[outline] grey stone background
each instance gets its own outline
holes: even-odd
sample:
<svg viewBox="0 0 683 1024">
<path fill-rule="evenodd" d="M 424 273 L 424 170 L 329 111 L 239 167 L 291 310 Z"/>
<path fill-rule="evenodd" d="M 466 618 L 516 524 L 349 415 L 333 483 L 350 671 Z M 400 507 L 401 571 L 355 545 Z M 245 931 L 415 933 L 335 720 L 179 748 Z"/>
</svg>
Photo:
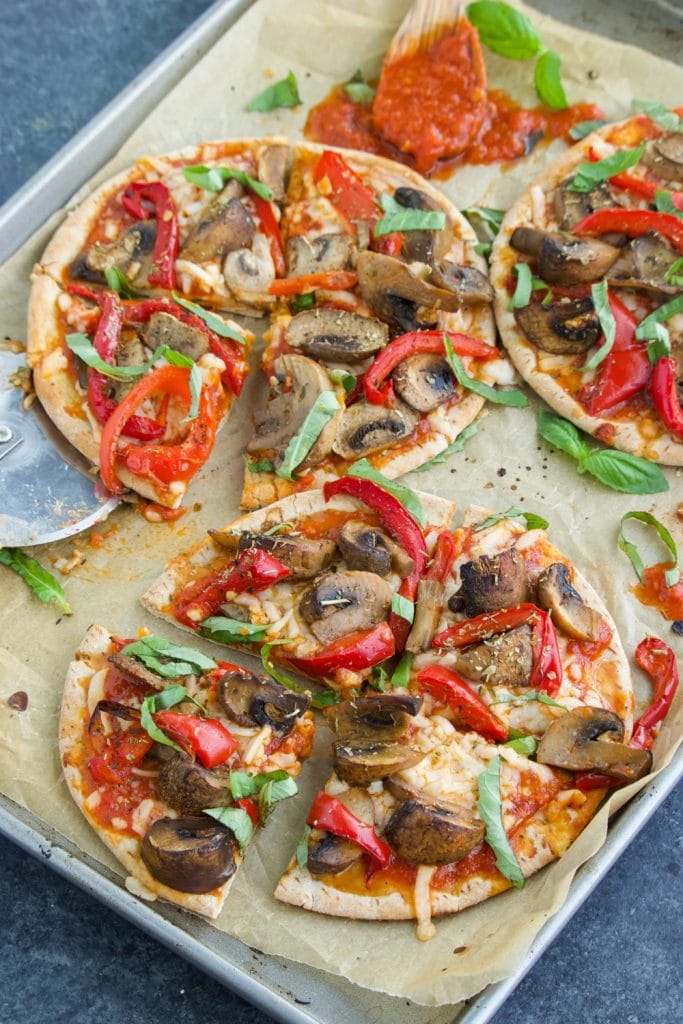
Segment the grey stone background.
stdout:
<svg viewBox="0 0 683 1024">
<path fill-rule="evenodd" d="M 0 1024 L 220 1024 L 268 1024 L 269 1019 L 6 841 L 0 839 Z M 673 1024 L 681 1020 L 681 944 L 683 937 L 680 875 L 683 858 L 683 791 L 680 786 L 665 802 L 580 911 L 495 1017 L 494 1024 L 575 1024 L 599 1020 L 600 1024 Z M 186 27 L 211 5 L 205 0 L 33 0 L 0 0 L 0 201 L 4 201 L 64 143 Z M 681 3 L 666 3 L 669 14 L 636 0 L 597 4 L 582 0 L 535 0 L 536 7 L 571 22 L 656 49 L 672 58 L 680 57 L 683 35 L 673 21 Z"/>
</svg>

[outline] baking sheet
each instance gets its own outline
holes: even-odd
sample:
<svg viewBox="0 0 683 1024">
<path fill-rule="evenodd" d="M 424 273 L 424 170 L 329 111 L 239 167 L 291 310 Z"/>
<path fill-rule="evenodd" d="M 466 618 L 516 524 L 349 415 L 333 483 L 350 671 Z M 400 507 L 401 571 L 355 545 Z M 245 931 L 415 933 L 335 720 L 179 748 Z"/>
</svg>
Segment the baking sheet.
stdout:
<svg viewBox="0 0 683 1024">
<path fill-rule="evenodd" d="M 9 590 L 9 611 L 31 619 L 31 628 L 14 637 L 6 661 L 6 678 L 15 680 L 24 668 L 31 671 L 22 687 L 13 683 L 13 689 L 24 688 L 33 697 L 28 712 L 22 716 L 15 715 L 6 734 L 7 742 L 17 750 L 24 750 L 32 760 L 32 780 L 9 779 L 10 784 L 21 791 L 18 798 L 50 820 L 50 812 L 56 819 L 55 824 L 68 834 L 74 829 L 79 845 L 87 847 L 88 841 L 95 856 L 103 854 L 95 837 L 83 833 L 79 818 L 75 807 L 64 808 L 64 788 L 55 773 L 55 764 L 49 748 L 41 751 L 41 739 L 46 733 L 53 735 L 59 685 L 68 656 L 96 610 L 100 622 L 126 632 L 144 618 L 135 610 L 131 598 L 140 593 L 166 557 L 198 535 L 198 520 L 214 524 L 230 517 L 236 510 L 235 482 L 225 471 L 239 453 L 247 423 L 240 426 L 233 416 L 226 445 L 211 463 L 195 496 L 205 502 L 202 511 L 193 521 L 168 530 L 156 528 L 135 520 L 129 512 L 118 514 L 113 523 L 117 530 L 104 540 L 104 546 L 87 549 L 88 561 L 67 582 L 67 588 L 80 612 L 70 621 L 64 620 L 51 629 L 55 616 L 47 609 L 39 609 L 18 586 Z M 500 508 L 527 498 L 529 507 L 552 512 L 553 531 L 550 536 L 570 554 L 595 583 L 612 581 L 613 587 L 603 586 L 603 593 L 611 600 L 611 607 L 621 625 L 627 648 L 633 647 L 649 622 L 651 629 L 660 631 L 663 624 L 656 613 L 644 613 L 626 591 L 631 571 L 623 556 L 617 554 L 614 539 L 619 515 L 628 507 L 654 507 L 652 503 L 608 494 L 601 488 L 573 476 L 561 455 L 550 456 L 545 470 L 536 447 L 531 413 L 525 413 L 526 423 L 509 410 L 495 409 L 483 422 L 479 434 L 463 454 L 447 465 L 413 479 L 415 485 L 430 487 L 465 504 L 474 498 Z M 239 47 L 229 35 L 209 57 L 225 64 L 226 53 L 234 57 L 237 50 L 246 50 L 249 40 L 268 44 L 280 31 L 284 14 L 287 18 L 332 10 L 321 5 L 262 3 L 240 23 Z M 401 15 L 397 5 L 373 5 L 369 16 L 369 4 L 349 3 L 330 12 L 335 19 L 334 32 L 339 33 L 338 17 L 349 16 L 355 46 L 359 18 L 363 25 L 364 38 L 389 34 Z M 161 106 L 158 118 L 144 126 L 129 147 L 137 154 L 144 148 L 158 151 L 188 142 L 186 130 L 180 139 L 175 135 L 182 126 L 173 121 L 176 110 L 171 97 Z M 512 906 L 517 926 L 521 915 L 532 933 L 562 888 L 557 886 L 551 894 L 552 882 L 536 885 L 555 871 L 555 875 L 564 875 L 571 862 L 566 858 L 532 882 L 524 894 L 525 901 L 534 886 L 540 890 L 531 900 L 531 904 L 522 906 L 518 895 Z M 302 929 L 339 930 L 339 923 L 319 918 L 311 924 L 311 915 L 279 907 L 274 914 L 272 901 L 265 899 L 263 913 L 270 914 L 269 931 L 273 919 L 281 913 L 294 915 L 303 924 L 283 925 L 284 934 L 275 938 L 287 940 L 292 929 L 297 935 L 296 953 L 309 962 L 319 960 L 319 935 L 306 935 L 306 949 L 300 949 Z M 203 119 L 209 115 L 205 112 L 197 116 L 197 98 L 205 95 L 206 83 L 218 80 L 201 64 L 181 86 L 182 92 L 195 107 L 192 123 L 198 135 L 240 134 L 246 130 L 239 116 L 234 118 L 234 131 L 223 125 L 223 109 L 214 113 L 220 122 L 220 130 L 209 130 Z M 496 976 L 494 971 L 490 978 L 491 961 L 483 962 L 480 952 L 476 950 L 479 974 L 474 974 L 468 964 L 459 964 L 437 987 L 427 978 L 429 1000 L 453 999 L 453 989 L 467 992 Z M 276 874 L 280 867 L 260 860 L 261 847 L 270 855 L 263 842 L 252 851 L 245 866 L 254 865 L 240 876 L 244 886 L 242 897 L 253 916 L 254 886 Z M 0 278 L 20 292 L 23 284 L 16 271 L 39 252 L 40 239 L 17 256 Z M 489 949 L 493 941 L 485 936 L 493 921 L 498 933 L 506 895 L 467 914 L 471 918 L 480 911 L 496 910 L 490 921 L 481 923 L 479 935 Z M 424 947 L 416 947 L 409 925 L 363 925 L 371 936 L 381 927 L 384 947 L 390 930 L 406 937 L 413 959 Z M 280 118 L 304 117 L 302 113 L 278 112 L 271 117 L 255 116 L 260 126 L 251 128 L 252 132 L 283 130 Z M 137 545 L 133 578 L 127 587 L 112 592 L 111 583 L 127 573 L 126 553 Z M 267 948 L 249 929 L 255 922 L 238 922 L 233 917 L 225 925 L 252 944 Z M 672 511 L 680 496 L 680 481 L 671 473 L 673 492 L 657 502 L 658 514 Z M 506 970 L 521 962 L 527 937 L 525 928 L 512 957 L 509 945 L 505 948 Z M 661 90 L 655 91 L 656 72 L 663 73 L 649 64 L 654 58 L 643 59 L 650 91 L 639 93 L 666 99 Z M 591 827 L 592 835 L 582 849 L 576 843 L 572 852 L 583 857 L 599 839 L 604 822 L 596 820 Z M 500 451 L 500 439 L 509 437 L 514 459 L 501 452 L 500 464 L 485 463 L 487 451 Z M 440 925 L 440 932 L 450 926 L 461 935 L 465 915 Z M 288 53 L 284 64 L 273 66 L 277 76 L 286 71 L 293 56 Z M 236 410 L 237 416 L 252 406 L 253 398 L 245 397 Z M 307 798 L 303 795 L 298 821 L 292 828 L 296 832 L 305 814 Z M 243 95 L 248 97 L 265 83 L 248 82 Z M 15 315 L 17 325 L 22 320 L 19 304 L 12 305 L 10 300 L 7 304 Z M 47 555 L 70 552 L 70 544 L 50 549 Z M 606 552 L 615 563 L 616 572 L 605 571 Z M 550 39 L 547 30 L 535 16 L 546 42 L 562 47 Z M 488 193 L 480 202 L 499 203 L 503 200 Z M 601 530 L 595 530 L 595 508 L 600 508 Z M 352 962 L 340 968 L 348 975 L 357 973 Z M 331 81 L 343 78 L 351 71 L 345 70 L 331 74 Z M 376 41 L 372 59 L 382 52 L 385 44 Z M 375 22 L 383 13 L 393 19 L 382 26 Z M 437 958 L 439 954 L 433 942 L 429 948 L 429 959 Z M 262 66 L 251 52 L 254 76 Z M 572 528 L 578 521 L 582 525 L 576 540 L 572 536 Z M 672 737 L 662 736 L 662 749 L 671 744 Z M 358 941 L 357 924 L 344 927 L 353 929 L 354 942 Z M 301 81 L 305 81 L 305 73 L 295 66 Z M 449 933 L 443 937 L 445 947 L 451 942 Z M 567 36 L 567 29 L 561 28 L 558 38 Z M 0 695 L 11 692 L 5 683 Z M 506 476 L 498 476 L 498 469 L 506 469 Z M 116 160 L 118 167 L 126 158 L 122 156 Z M 447 186 L 455 188 L 457 184 L 454 178 Z M 40 755 L 45 753 L 47 763 L 42 763 Z M 291 948 L 291 941 L 278 948 Z M 252 396 L 255 383 L 252 379 L 250 390 Z M 311 79 L 319 72 L 312 68 Z M 330 83 L 324 83 L 321 96 Z M 49 680 L 49 686 L 43 686 L 43 679 Z M 249 115 L 249 123 L 253 124 L 254 115 Z M 478 201 L 467 197 L 463 202 Z M 310 39 L 310 25 L 305 31 Z M 21 335 L 19 325 L 14 333 Z"/>
</svg>

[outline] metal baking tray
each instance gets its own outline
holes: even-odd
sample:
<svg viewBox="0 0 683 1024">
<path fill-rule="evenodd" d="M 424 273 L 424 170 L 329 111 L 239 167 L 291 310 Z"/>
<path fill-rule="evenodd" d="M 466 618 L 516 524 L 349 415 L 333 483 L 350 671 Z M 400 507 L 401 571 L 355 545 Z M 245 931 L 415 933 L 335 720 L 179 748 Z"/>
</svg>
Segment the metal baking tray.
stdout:
<svg viewBox="0 0 683 1024">
<path fill-rule="evenodd" d="M 259 953 L 201 920 L 171 907 L 145 904 L 128 893 L 117 875 L 86 854 L 31 812 L 0 794 L 0 833 L 159 941 L 274 1018 L 287 1024 L 355 1024 L 359 1020 L 374 1022 L 390 1019 L 396 1024 L 486 1024 L 552 942 L 662 802 L 683 776 L 683 750 L 679 750 L 672 762 L 615 817 L 602 849 L 576 873 L 564 905 L 541 929 L 518 970 L 459 1009 L 453 1006 L 427 1007 L 357 987 L 346 980 L 282 958 Z M 6 259 L 106 162 L 169 90 L 251 4 L 252 0 L 219 0 L 187 30 L 0 208 L 0 262 Z M 573 20 L 575 0 L 570 0 L 565 15 Z"/>
</svg>

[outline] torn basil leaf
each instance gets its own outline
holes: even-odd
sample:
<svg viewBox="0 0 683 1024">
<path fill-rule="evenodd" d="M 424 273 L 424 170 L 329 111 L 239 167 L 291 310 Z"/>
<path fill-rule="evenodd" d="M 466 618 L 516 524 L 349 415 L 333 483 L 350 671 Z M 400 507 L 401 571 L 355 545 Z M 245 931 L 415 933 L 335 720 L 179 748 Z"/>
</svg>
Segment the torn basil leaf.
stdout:
<svg viewBox="0 0 683 1024">
<path fill-rule="evenodd" d="M 302 102 L 299 93 L 297 79 L 291 70 L 285 78 L 271 85 L 251 100 L 245 109 L 251 112 L 270 112 L 279 108 L 293 108 L 299 106 Z"/>
<path fill-rule="evenodd" d="M 174 291 L 171 293 L 176 304 L 200 318 L 214 334 L 233 340 L 242 345 L 246 345 L 246 340 L 244 336 L 232 328 L 218 315 L 206 309 L 200 305 L 184 298 Z"/>
<path fill-rule="evenodd" d="M 583 192 L 589 192 L 598 184 L 630 168 L 639 162 L 644 152 L 645 145 L 644 143 L 634 149 L 621 150 L 601 160 L 594 162 L 583 162 L 578 165 L 574 177 L 568 186 L 569 190 Z"/>
<path fill-rule="evenodd" d="M 603 343 L 588 361 L 579 368 L 583 372 L 596 369 L 605 359 L 613 347 L 616 335 L 616 321 L 610 305 L 607 281 L 603 280 L 591 286 L 591 293 L 594 307 L 604 338 Z"/>
<path fill-rule="evenodd" d="M 413 601 L 395 592 L 393 592 L 391 602 L 391 609 L 393 613 L 404 619 L 409 623 L 413 623 L 415 612 L 415 606 Z"/>
<path fill-rule="evenodd" d="M 63 589 L 56 579 L 34 559 L 29 557 L 19 548 L 9 548 L 0 548 L 0 563 L 11 569 L 22 578 L 29 588 L 40 601 L 44 603 L 54 602 L 64 614 L 73 614 L 66 599 Z"/>
<path fill-rule="evenodd" d="M 483 207 L 469 207 L 461 211 L 470 223 L 479 221 L 491 230 L 492 235 L 497 234 L 500 229 L 503 219 L 505 215 L 505 211 L 500 209 Z"/>
<path fill-rule="evenodd" d="M 658 212 L 666 213 L 683 220 L 683 211 L 680 211 L 675 205 L 671 193 L 665 189 L 660 189 L 655 192 L 655 204 Z"/>
<path fill-rule="evenodd" d="M 547 520 L 535 513 L 527 512 L 520 508 L 516 507 L 510 507 L 504 512 L 491 515 L 473 528 L 475 533 L 488 528 L 507 518 L 512 518 L 523 517 L 529 530 L 534 529 L 546 529 L 549 525 Z"/>
<path fill-rule="evenodd" d="M 564 710 L 568 710 L 565 705 L 557 702 L 542 691 L 528 690 L 524 694 L 504 696 L 491 702 L 491 705 L 506 703 L 538 702 L 550 706 L 561 708 Z"/>
<path fill-rule="evenodd" d="M 510 843 L 503 825 L 501 788 L 500 783 L 501 757 L 497 755 L 491 761 L 485 771 L 478 776 L 479 796 L 477 802 L 478 812 L 486 827 L 486 840 L 495 855 L 497 869 L 518 888 L 524 887 L 524 876 Z"/>
<path fill-rule="evenodd" d="M 382 473 L 372 467 L 368 460 L 364 458 L 356 462 L 349 470 L 347 475 L 371 480 L 398 500 L 423 529 L 426 525 L 426 517 L 422 503 L 417 493 L 406 486 L 387 479 Z"/>
<path fill-rule="evenodd" d="M 99 356 L 88 336 L 80 332 L 68 334 L 65 339 L 67 346 L 82 362 L 106 376 L 118 381 L 126 382 L 134 380 L 145 375 L 150 368 L 152 362 L 139 366 L 120 367 L 108 363 Z"/>
<path fill-rule="evenodd" d="M 350 394 L 354 389 L 356 385 L 357 379 L 353 374 L 345 370 L 338 368 L 333 368 L 327 371 L 331 379 L 336 384 L 341 384 L 346 394 Z"/>
<path fill-rule="evenodd" d="M 264 638 L 270 624 L 255 624 L 235 619 L 225 616 L 212 616 L 203 621 L 199 628 L 200 634 L 216 642 L 225 644 L 261 642 Z"/>
<path fill-rule="evenodd" d="M 177 645 L 160 636 L 148 635 L 125 646 L 121 653 L 135 658 L 156 674 L 165 678 L 204 673 L 217 667 L 216 662 L 193 648 Z"/>
<path fill-rule="evenodd" d="M 276 474 L 281 477 L 290 481 L 294 479 L 294 471 L 305 459 L 317 441 L 323 430 L 340 408 L 339 401 L 336 394 L 331 391 L 322 391 L 318 396 L 299 430 L 289 441 L 282 461 L 276 469 Z"/>
<path fill-rule="evenodd" d="M 172 748 L 179 752 L 184 753 L 183 749 L 166 735 L 156 724 L 153 719 L 153 714 L 170 708 L 189 699 L 188 693 L 185 687 L 181 685 L 166 687 L 163 691 L 147 696 L 141 703 L 141 724 L 152 740 L 158 743 Z"/>
<path fill-rule="evenodd" d="M 311 827 L 306 825 L 303 832 L 296 849 L 296 861 L 299 868 L 304 868 L 308 861 L 308 841 L 312 831 Z"/>
<path fill-rule="evenodd" d="M 534 74 L 534 81 L 537 93 L 542 103 L 554 110 L 562 110 L 567 109 L 569 105 L 561 79 L 561 58 L 555 50 L 546 50 L 540 54 L 536 63 Z"/>
<path fill-rule="evenodd" d="M 391 683 L 393 688 L 406 688 L 409 682 L 411 669 L 414 656 L 411 652 L 405 652 L 402 656 L 391 677 Z"/>
<path fill-rule="evenodd" d="M 482 44 L 499 55 L 515 60 L 527 60 L 536 56 L 542 49 L 541 37 L 527 17 L 508 4 L 497 0 L 477 0 L 466 7 L 467 18 L 477 30 Z"/>
<path fill-rule="evenodd" d="M 671 345 L 668 331 L 660 325 L 656 325 L 662 335 L 648 341 L 647 346 L 648 358 L 653 367 L 662 358 L 669 357 L 671 350 Z"/>
<path fill-rule="evenodd" d="M 191 358 L 180 352 L 170 349 L 167 345 L 161 346 L 163 356 L 167 360 L 169 364 L 190 369 L 189 385 L 190 387 L 191 403 L 189 412 L 185 419 L 189 421 L 194 419 L 198 416 L 200 399 L 202 386 L 202 377 L 198 366 Z"/>
<path fill-rule="evenodd" d="M 441 230 L 445 228 L 446 216 L 444 212 L 440 211 L 404 207 L 386 192 L 380 196 L 380 203 L 385 214 L 374 226 L 374 236 L 379 237 L 398 232 L 425 230 Z"/>
<path fill-rule="evenodd" d="M 243 809 L 235 807 L 218 807 L 204 809 L 203 813 L 210 816 L 232 831 L 242 853 L 249 845 L 253 837 L 254 829 L 252 822 L 248 814 Z"/>
<path fill-rule="evenodd" d="M 263 667 L 267 674 L 271 676 L 276 682 L 295 693 L 311 693 L 312 706 L 317 709 L 329 706 L 339 701 L 339 696 L 331 691 L 314 692 L 299 685 L 282 671 L 275 667 L 270 656 L 272 647 L 281 644 L 291 644 L 290 640 L 281 639 L 265 644 L 261 647 L 260 654 Z"/>
<path fill-rule="evenodd" d="M 671 587 L 678 583 L 680 578 L 679 559 L 677 547 L 673 537 L 668 529 L 650 513 L 643 511 L 632 511 L 624 514 L 621 520 L 617 543 L 620 550 L 627 554 L 639 579 L 642 579 L 645 569 L 644 563 L 636 546 L 627 540 L 624 534 L 624 524 L 629 520 L 636 520 L 653 527 L 660 539 L 666 547 L 672 559 L 672 565 L 664 572 L 666 587 Z"/>
<path fill-rule="evenodd" d="M 250 472 L 275 472 L 275 467 L 272 461 L 268 459 L 263 459 L 251 461 L 245 454 L 244 458 L 246 469 Z"/>
<path fill-rule="evenodd" d="M 677 286 L 683 286 L 683 276 L 679 276 L 679 272 L 683 273 L 683 257 L 682 257 L 671 264 L 665 273 L 665 283 Z"/>
<path fill-rule="evenodd" d="M 518 390 L 498 391 L 491 386 L 468 375 L 461 361 L 454 351 L 452 344 L 448 335 L 444 333 L 444 341 L 448 362 L 459 384 L 463 387 L 487 399 L 493 403 L 513 407 L 528 407 L 528 400 L 524 394 Z"/>
<path fill-rule="evenodd" d="M 569 134 L 572 139 L 576 141 L 580 140 L 609 123 L 606 119 L 596 119 L 594 120 L 587 120 L 576 124 L 569 130 Z"/>
<path fill-rule="evenodd" d="M 122 299 L 135 299 L 144 298 L 145 294 L 135 289 L 123 271 L 121 271 L 118 267 L 112 266 L 106 268 L 104 272 L 105 277 L 108 287 L 119 295 Z"/>
<path fill-rule="evenodd" d="M 477 433 L 478 427 L 477 423 L 472 423 L 463 429 L 454 442 L 449 445 L 441 452 L 425 463 L 421 466 L 415 468 L 412 472 L 418 473 L 423 472 L 429 469 L 433 466 L 443 463 L 452 455 L 460 452 L 464 449 L 466 441 Z"/>
<path fill-rule="evenodd" d="M 272 200 L 272 190 L 242 170 L 226 167 L 210 167 L 203 165 L 194 165 L 183 168 L 183 175 L 187 181 L 207 191 L 221 192 L 228 180 L 235 180 L 265 200 Z"/>
<path fill-rule="evenodd" d="M 272 777 L 260 785 L 259 792 L 259 809 L 262 823 L 266 820 L 275 803 L 293 796 L 298 792 L 297 784 L 291 777 L 284 772 L 278 771 L 269 773 Z"/>
<path fill-rule="evenodd" d="M 509 740 L 503 745 L 511 748 L 518 753 L 526 756 L 530 756 L 534 754 L 538 746 L 538 742 L 534 736 L 524 735 Z"/>
<path fill-rule="evenodd" d="M 661 337 L 657 330 L 657 325 L 661 325 L 677 313 L 683 312 L 683 293 L 660 306 L 657 309 L 642 320 L 636 329 L 635 336 L 639 340 L 646 340 Z"/>
<path fill-rule="evenodd" d="M 634 99 L 632 103 L 633 108 L 638 111 L 644 113 L 652 120 L 668 131 L 683 131 L 683 121 L 679 115 L 674 111 L 655 101 L 651 101 L 638 99 Z"/>
<path fill-rule="evenodd" d="M 315 293 L 310 292 L 295 296 L 291 303 L 291 309 L 293 314 L 315 307 Z"/>
<path fill-rule="evenodd" d="M 347 83 L 343 87 L 347 95 L 355 102 L 363 105 L 367 105 L 371 104 L 375 96 L 375 91 L 364 79 L 361 71 L 359 68 Z"/>
<path fill-rule="evenodd" d="M 517 281 L 515 291 L 510 302 L 510 309 L 524 308 L 529 304 L 532 291 L 548 288 L 548 293 L 552 295 L 546 283 L 532 274 L 529 264 L 521 262 L 514 266 L 513 271 L 517 277 Z"/>
</svg>

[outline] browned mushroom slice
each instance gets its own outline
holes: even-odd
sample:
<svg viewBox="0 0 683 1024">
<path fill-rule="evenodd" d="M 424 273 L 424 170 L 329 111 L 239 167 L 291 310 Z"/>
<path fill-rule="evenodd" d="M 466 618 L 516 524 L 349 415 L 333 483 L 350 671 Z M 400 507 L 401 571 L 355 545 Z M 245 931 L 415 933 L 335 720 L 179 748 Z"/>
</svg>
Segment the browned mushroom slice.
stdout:
<svg viewBox="0 0 683 1024">
<path fill-rule="evenodd" d="M 523 625 L 509 631 L 493 637 L 484 643 L 474 644 L 466 648 L 453 651 L 453 667 L 472 681 L 485 683 L 490 686 L 505 685 L 513 687 L 528 687 L 533 663 L 533 656 L 530 626 Z"/>
<path fill-rule="evenodd" d="M 429 648 L 437 628 L 444 604 L 444 585 L 438 581 L 425 578 L 419 581 L 416 598 L 414 620 L 406 644 L 406 650 L 412 653 L 418 653 Z"/>
<path fill-rule="evenodd" d="M 573 190 L 569 187 L 573 179 L 573 175 L 564 181 L 556 188 L 553 198 L 553 207 L 555 216 L 561 228 L 566 229 L 572 228 L 591 213 L 604 208 L 612 208 L 622 205 L 616 193 L 607 182 L 600 182 L 588 192 L 580 192 Z"/>
<path fill-rule="evenodd" d="M 293 348 L 302 350 L 307 356 L 325 361 L 355 363 L 364 360 L 384 347 L 388 340 L 388 329 L 381 321 L 344 310 L 328 309 L 315 309 L 300 312 L 288 324 L 286 330 L 286 341 Z"/>
<path fill-rule="evenodd" d="M 410 725 L 410 719 L 420 711 L 423 703 L 422 696 L 395 693 L 367 695 L 333 705 L 324 712 L 325 717 L 336 733 L 340 740 L 345 741 L 351 738 L 357 743 L 385 743 L 398 740 L 406 735 Z"/>
<path fill-rule="evenodd" d="M 175 756 L 166 760 L 155 780 L 155 787 L 162 800 L 175 810 L 184 815 L 200 814 L 205 808 L 229 805 L 233 802 L 227 778 L 222 779 L 183 754 L 175 754 Z"/>
<path fill-rule="evenodd" d="M 363 786 L 409 768 L 416 764 L 426 756 L 424 752 L 401 743 L 374 743 L 355 745 L 338 742 L 334 744 L 334 768 L 338 777 L 353 786 Z"/>
<path fill-rule="evenodd" d="M 248 246 L 253 239 L 256 229 L 253 219 L 241 200 L 235 197 L 236 182 L 231 182 L 208 206 L 202 213 L 196 226 L 192 229 L 179 253 L 181 259 L 197 262 L 220 259 L 230 253 Z"/>
<path fill-rule="evenodd" d="M 99 283 L 105 283 L 105 270 L 114 267 L 123 272 L 136 287 L 145 288 L 148 284 L 148 276 L 151 266 L 154 247 L 156 239 L 156 223 L 152 220 L 136 222 L 129 227 L 112 243 L 96 243 L 76 258 L 69 269 L 69 276 Z"/>
<path fill-rule="evenodd" d="M 510 240 L 512 247 L 527 254 L 536 256 L 539 276 L 547 283 L 572 284 L 596 281 L 603 277 L 620 255 L 620 250 L 598 239 L 578 238 L 571 234 L 563 232 L 545 232 L 529 228 L 524 227 L 515 229 Z"/>
<path fill-rule="evenodd" d="M 456 862 L 464 857 L 483 841 L 485 834 L 485 824 L 466 819 L 446 808 L 424 803 L 415 799 L 410 799 L 401 804 L 392 814 L 385 828 L 384 837 L 399 858 L 411 864 L 446 864 Z"/>
<path fill-rule="evenodd" d="M 337 540 L 337 544 L 349 569 L 369 571 L 383 577 L 395 570 L 403 579 L 413 571 L 415 561 L 385 533 L 377 527 L 373 527 L 359 520 L 348 520 L 342 528 Z"/>
<path fill-rule="evenodd" d="M 683 183 L 683 135 L 676 131 L 667 133 L 647 143 L 642 162 L 662 181 Z"/>
<path fill-rule="evenodd" d="M 418 425 L 418 415 L 402 401 L 397 401 L 393 407 L 389 408 L 364 401 L 360 401 L 346 408 L 341 416 L 333 446 L 333 450 L 344 459 L 355 460 L 362 456 L 377 452 L 400 442 L 413 434 Z"/>
<path fill-rule="evenodd" d="M 493 289 L 486 275 L 477 268 L 458 264 L 448 260 L 443 260 L 435 265 L 432 272 L 431 280 L 435 285 L 449 290 L 458 296 L 462 305 L 468 306 L 492 302 L 494 295 Z"/>
<path fill-rule="evenodd" d="M 574 771 L 597 771 L 619 779 L 624 782 L 634 781 L 651 771 L 652 756 L 649 751 L 628 746 L 622 742 L 624 731 L 623 721 L 615 713 L 599 707 L 579 707 L 562 715 L 551 723 L 540 742 L 536 752 L 538 762 Z M 611 739 L 603 739 L 604 734 L 610 734 Z"/>
<path fill-rule="evenodd" d="M 666 295 L 673 295 L 681 290 L 680 286 L 666 282 L 667 272 L 680 254 L 660 235 L 653 231 L 635 238 L 623 249 L 620 257 L 609 271 L 608 281 L 611 286 L 632 288 L 652 291 Z"/>
<path fill-rule="evenodd" d="M 454 396 L 456 388 L 455 381 L 448 362 L 443 356 L 431 353 L 422 353 L 407 357 L 397 366 L 392 375 L 395 391 L 410 407 L 420 412 L 430 412 Z"/>
<path fill-rule="evenodd" d="M 235 840 L 232 832 L 206 816 L 199 817 L 163 818 L 156 821 L 145 835 L 140 851 L 143 862 L 156 880 L 169 887 L 186 893 L 206 893 L 222 885 L 234 874 L 236 867 L 234 855 Z"/>
<path fill-rule="evenodd" d="M 160 690 L 181 677 L 163 677 L 155 673 L 136 658 L 119 651 L 109 656 L 108 661 L 126 676 L 136 681 Z"/>
<path fill-rule="evenodd" d="M 299 612 L 316 638 L 323 644 L 328 644 L 341 637 L 369 629 L 386 620 L 391 604 L 392 590 L 388 583 L 374 573 L 353 571 L 333 573 L 327 573 L 318 579 L 304 594 L 299 605 Z"/>
<path fill-rule="evenodd" d="M 221 676 L 218 686 L 218 698 L 229 717 L 239 725 L 252 726 L 268 724 L 280 738 L 289 734 L 298 718 L 310 707 L 311 699 L 308 694 L 294 693 L 273 680 L 258 676 L 248 671 L 235 668 L 227 671 Z"/>
<path fill-rule="evenodd" d="M 530 592 L 524 559 L 516 548 L 511 548 L 501 553 L 491 556 L 484 555 L 461 566 L 460 572 L 462 584 L 461 592 L 465 602 L 465 613 L 470 617 L 486 612 L 517 606 L 529 600 Z"/>
<path fill-rule="evenodd" d="M 536 590 L 538 604 L 552 614 L 553 621 L 566 635 L 581 641 L 597 641 L 600 637 L 603 620 L 599 612 L 587 605 L 572 585 L 569 569 L 564 563 L 553 563 L 541 573 L 537 581 Z"/>
<path fill-rule="evenodd" d="M 234 296 L 249 307 L 262 308 L 273 304 L 275 299 L 268 294 L 268 290 L 275 277 L 275 270 L 269 242 L 264 233 L 258 232 L 254 235 L 250 248 L 242 247 L 228 253 L 224 265 L 224 276 L 226 284 Z"/>
<path fill-rule="evenodd" d="M 194 327 L 187 325 L 170 314 L 165 312 L 156 312 L 151 317 L 145 333 L 146 344 L 153 350 L 160 345 L 164 345 L 187 356 L 196 362 L 209 351 L 209 341 L 206 333 Z"/>
<path fill-rule="evenodd" d="M 309 848 L 307 867 L 313 875 L 327 874 L 337 874 L 349 867 L 363 856 L 363 850 L 353 841 L 327 833 Z M 362 789 L 353 787 L 337 795 L 337 799 L 359 820 L 372 825 L 375 820 L 374 807 L 371 796 Z"/>
<path fill-rule="evenodd" d="M 436 286 L 426 277 L 419 276 L 408 265 L 393 257 L 370 251 L 366 251 L 359 254 L 356 266 L 362 297 L 373 312 L 393 328 L 403 332 L 436 323 L 438 310 L 455 311 L 462 305 L 459 296 L 445 288 Z M 424 266 L 425 276 L 430 273 L 429 267 Z"/>
<path fill-rule="evenodd" d="M 413 230 L 404 232 L 401 254 L 404 259 L 409 262 L 415 261 L 430 264 L 448 251 L 452 238 L 452 231 L 449 224 L 442 230 L 435 231 L 429 230 Z M 415 188 L 403 186 L 395 190 L 394 199 L 402 206 L 410 209 L 431 210 L 442 210 L 425 193 Z"/>
<path fill-rule="evenodd" d="M 284 199 L 286 191 L 286 184 L 289 156 L 289 145 L 276 143 L 264 146 L 259 150 L 257 158 L 257 179 L 271 191 L 273 199 L 277 201 Z"/>
<path fill-rule="evenodd" d="M 600 332 L 599 321 L 591 298 L 587 297 L 568 301 L 560 301 L 552 304 L 532 303 L 514 311 L 515 320 L 529 341 L 545 351 L 555 354 L 573 354 L 586 351 L 597 342 Z"/>
<path fill-rule="evenodd" d="M 286 245 L 286 259 L 289 278 L 337 270 L 343 270 L 351 266 L 355 250 L 354 238 L 347 234 L 326 233 L 310 240 L 305 235 L 296 235 L 289 238 Z"/>
<path fill-rule="evenodd" d="M 291 570 L 290 578 L 305 579 L 314 577 L 318 573 L 329 566 L 336 552 L 336 545 L 333 540 L 323 539 L 311 539 L 301 534 L 264 534 L 245 531 L 239 536 L 238 551 L 256 548 L 272 553 L 279 561 Z"/>
<path fill-rule="evenodd" d="M 147 354 L 141 338 L 135 330 L 124 325 L 117 343 L 115 353 L 115 362 L 117 366 L 126 367 L 143 365 L 147 358 Z M 108 392 L 117 404 L 122 401 L 125 396 L 136 385 L 136 380 L 132 378 L 127 381 L 110 381 Z M 87 376 L 84 386 L 87 387 Z"/>
</svg>

